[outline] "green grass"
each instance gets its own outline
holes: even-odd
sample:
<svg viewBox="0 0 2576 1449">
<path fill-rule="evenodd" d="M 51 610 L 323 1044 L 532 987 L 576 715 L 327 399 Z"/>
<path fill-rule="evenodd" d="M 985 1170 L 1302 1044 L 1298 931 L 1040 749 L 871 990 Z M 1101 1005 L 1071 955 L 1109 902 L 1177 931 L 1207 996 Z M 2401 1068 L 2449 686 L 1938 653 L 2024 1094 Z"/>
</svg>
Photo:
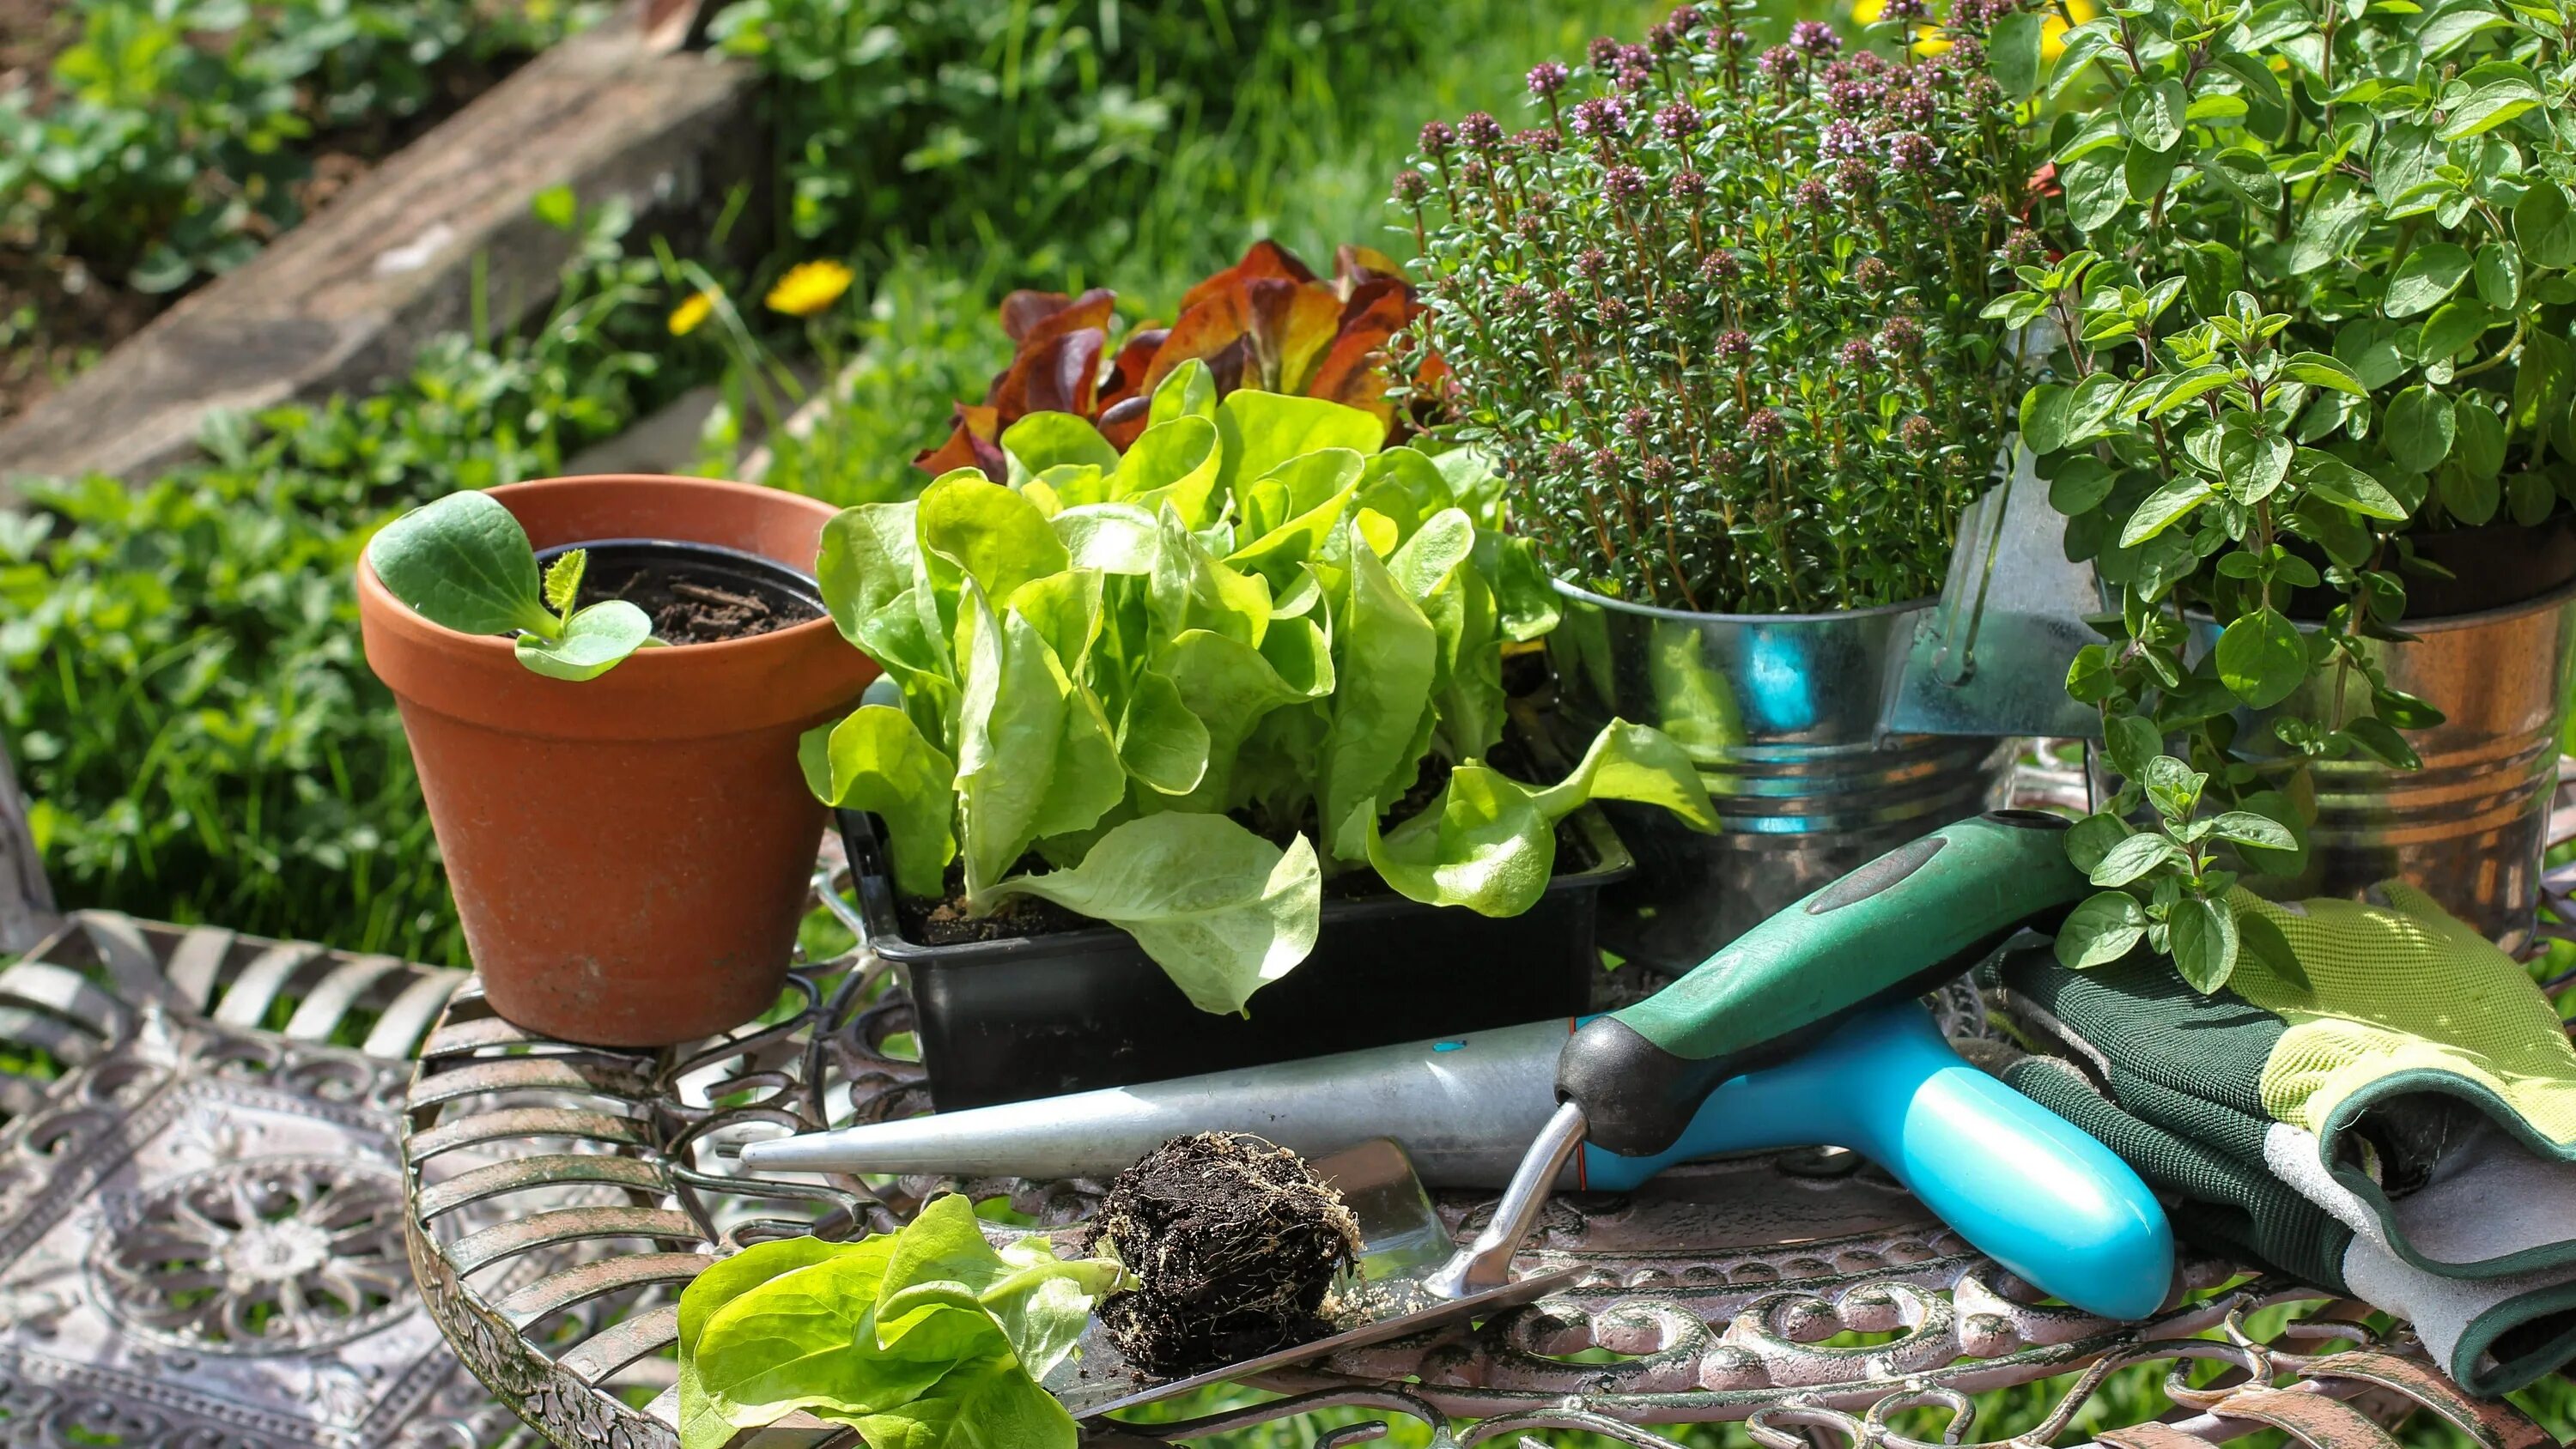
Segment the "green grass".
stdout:
<svg viewBox="0 0 2576 1449">
<path fill-rule="evenodd" d="M 1136 219 L 1137 244 L 1123 266 L 1081 284 L 1111 286 L 1164 315 L 1191 282 L 1235 260 L 1252 241 L 1272 237 L 1319 267 L 1327 267 L 1337 244 L 1368 244 L 1402 258 L 1413 252 L 1409 228 L 1397 227 L 1387 197 L 1391 178 L 1412 150 L 1423 123 L 1487 109 L 1513 128 L 1532 123 L 1523 76 L 1540 59 L 1578 60 L 1590 38 L 1604 33 L 1634 38 L 1669 6 L 1625 0 L 1463 0 L 1444 8 L 1441 45 L 1414 76 L 1399 79 L 1367 70 L 1331 74 L 1304 49 L 1279 57 L 1268 81 L 1316 121 L 1299 129 L 1267 127 L 1256 109 L 1239 110 L 1228 129 L 1196 136 L 1178 148 L 1150 205 Z"/>
<path fill-rule="evenodd" d="M 1463 0 L 1435 7 L 1442 39 L 1410 65 L 1352 65 L 1348 19 L 1273 20 L 1234 78 L 1228 115 L 1185 118 L 1138 206 L 1099 213 L 1088 238 L 1057 232 L 998 240 L 997 248 L 921 247 L 879 259 L 875 301 L 855 327 L 856 379 L 828 434 L 781 446 L 770 481 L 846 504 L 904 496 L 928 480 L 908 463 L 913 453 L 945 438 L 951 402 L 978 399 L 1010 354 L 993 309 L 1012 287 L 1071 292 L 1102 285 L 1120 293 L 1123 323 L 1172 318 L 1180 294 L 1263 238 L 1276 239 L 1324 272 L 1341 243 L 1367 244 L 1403 258 L 1413 251 L 1410 230 L 1391 226 L 1386 190 L 1426 121 L 1482 108 L 1524 125 L 1525 72 L 1541 58 L 1575 58 L 1598 33 L 1634 35 L 1667 7 L 1630 0 Z M 1381 9 L 1409 14 L 1420 6 L 1400 0 Z M 1409 34 L 1419 17 L 1386 23 Z"/>
<path fill-rule="evenodd" d="M 1009 344 L 992 319 L 1001 292 L 993 275 L 961 276 L 936 265 L 924 251 L 893 259 L 864 307 L 856 308 L 840 357 L 844 362 L 840 400 L 818 432 L 800 439 L 770 439 L 776 456 L 765 482 L 846 506 L 907 496 L 926 479 L 912 464 L 913 454 L 944 436 L 950 402 L 981 397 L 993 374 L 1008 362 Z M 750 410 L 738 370 L 727 377 L 727 416 L 700 471 L 718 477 L 730 473 L 740 450 L 726 423 Z"/>
</svg>

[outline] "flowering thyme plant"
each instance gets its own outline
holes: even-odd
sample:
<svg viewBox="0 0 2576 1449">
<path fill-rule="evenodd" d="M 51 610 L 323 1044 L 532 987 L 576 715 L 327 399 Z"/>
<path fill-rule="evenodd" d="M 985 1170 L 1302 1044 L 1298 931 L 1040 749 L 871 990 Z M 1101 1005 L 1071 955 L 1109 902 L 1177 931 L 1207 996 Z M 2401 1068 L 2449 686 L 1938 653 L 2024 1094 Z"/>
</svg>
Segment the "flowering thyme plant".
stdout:
<svg viewBox="0 0 2576 1449">
<path fill-rule="evenodd" d="M 1681 6 L 1639 46 L 1595 40 L 1586 68 L 1541 64 L 1527 78 L 1542 123 L 1513 135 L 1486 113 L 1424 127 L 1419 156 L 1394 184 L 1424 252 L 1432 338 L 1454 374 L 1448 397 L 1462 438 L 1490 447 L 1509 481 L 1514 518 L 1560 576 L 1620 598 L 1706 612 L 1802 612 L 1885 605 L 1936 592 L 1958 512 L 1987 478 L 2008 407 L 2020 394 L 2006 334 L 1978 314 L 2001 287 L 1997 257 L 2025 244 L 2013 221 L 2022 176 L 2010 102 L 1983 70 L 1981 35 L 2001 11 L 1965 0 L 1940 53 L 1897 60 L 1846 47 L 1831 27 L 1801 22 L 1787 44 L 1757 53 L 1734 18 L 1750 5 Z M 1873 33 L 1901 39 L 1921 0 L 1895 0 Z"/>
</svg>

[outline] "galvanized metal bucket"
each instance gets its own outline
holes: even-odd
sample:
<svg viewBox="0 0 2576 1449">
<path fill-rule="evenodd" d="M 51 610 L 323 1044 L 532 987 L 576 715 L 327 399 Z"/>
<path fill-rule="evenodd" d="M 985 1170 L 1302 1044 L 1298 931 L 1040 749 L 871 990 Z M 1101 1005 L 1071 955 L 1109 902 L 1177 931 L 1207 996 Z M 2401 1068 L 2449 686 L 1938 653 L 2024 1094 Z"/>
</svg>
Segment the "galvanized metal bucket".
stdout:
<svg viewBox="0 0 2576 1449">
<path fill-rule="evenodd" d="M 2313 805 L 2309 857 L 2298 876 L 2248 876 L 2247 886 L 2275 899 L 2353 895 L 2386 878 L 2404 879 L 2509 949 L 2530 940 L 2541 895 L 2540 877 L 2576 655 L 2576 585 L 2526 603 L 2480 613 L 2403 622 L 2415 642 L 2370 644 L 2392 687 L 2425 699 L 2446 713 L 2445 724 L 2405 734 L 2424 762 L 2420 771 L 2395 770 L 2364 758 L 2315 761 L 2292 790 Z M 2367 691 L 2367 681 L 2328 670 L 2274 710 L 2245 720 L 2237 747 L 2247 755 L 2287 757 L 2270 725 L 2274 713 L 2331 721 L 2337 689 Z M 2198 625 L 2199 647 L 2215 647 L 2216 625 Z"/>
<path fill-rule="evenodd" d="M 1547 640 L 1558 689 L 1557 716 L 1569 754 L 1578 752 L 1613 716 L 1658 727 L 1689 751 L 1718 809 L 1723 829 L 1707 836 L 1680 826 L 1665 810 L 1607 805 L 1639 864 L 1638 877 L 1605 893 L 1598 935 L 1607 949 L 1665 970 L 1684 970 L 1780 909 L 1884 851 L 1997 803 L 2011 762 L 2011 750 L 1994 739 L 1880 733 L 1885 694 L 1931 602 L 1821 615 L 1711 615 L 1657 608 L 1610 599 L 1559 583 L 1563 620 Z"/>
</svg>

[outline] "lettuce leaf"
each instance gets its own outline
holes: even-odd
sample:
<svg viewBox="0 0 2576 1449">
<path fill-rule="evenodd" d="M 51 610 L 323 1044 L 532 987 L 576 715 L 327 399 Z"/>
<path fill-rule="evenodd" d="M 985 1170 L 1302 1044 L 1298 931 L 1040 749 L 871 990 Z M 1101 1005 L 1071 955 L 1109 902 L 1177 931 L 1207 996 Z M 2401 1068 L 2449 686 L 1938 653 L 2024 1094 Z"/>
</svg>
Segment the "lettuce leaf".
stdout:
<svg viewBox="0 0 2576 1449">
<path fill-rule="evenodd" d="M 1073 1420 L 1037 1382 L 1069 1357 L 1096 1300 L 1117 1289 L 1125 1272 L 1111 1259 L 1060 1261 L 1038 1237 L 995 1249 L 964 1196 L 934 1199 L 902 1232 L 842 1245 L 806 1238 L 757 1245 L 708 1269 L 683 1292 L 679 1306 L 681 1439 L 684 1449 L 718 1449 L 742 1429 L 765 1426 L 799 1409 L 857 1428 L 875 1449 L 1000 1449 L 1072 1449 L 1078 1435 Z"/>
<path fill-rule="evenodd" d="M 1076 868 L 1014 878 L 995 886 L 995 896 L 1033 895 L 1127 929 L 1200 1009 L 1214 1013 L 1242 1013 L 1254 991 L 1292 970 L 1312 950 L 1320 919 L 1321 871 L 1312 845 L 1300 834 L 1284 850 L 1222 815 L 1163 813 L 1122 824 L 1099 838 Z"/>
<path fill-rule="evenodd" d="M 1429 904 L 1465 907 L 1487 916 L 1514 917 L 1535 904 L 1555 870 L 1555 823 L 1592 799 L 1614 798 L 1662 806 L 1699 831 L 1715 831 L 1718 816 L 1690 760 L 1672 740 L 1649 728 L 1614 719 L 1595 739 L 1581 762 L 1565 780 L 1545 788 L 1528 787 L 1476 762 L 1458 764 L 1440 795 L 1420 814 L 1381 836 L 1372 817 L 1366 835 L 1369 860 L 1389 884 L 1409 898 Z"/>
<path fill-rule="evenodd" d="M 811 791 L 828 805 L 874 812 L 887 823 L 891 861 L 898 889 L 918 897 L 942 894 L 946 867 L 957 853 L 948 798 L 956 765 L 925 738 L 902 709 L 865 704 L 837 724 L 809 730 L 800 740 L 800 763 Z"/>
<path fill-rule="evenodd" d="M 898 889 L 916 897 L 939 893 L 950 861 L 963 860 L 968 910 L 987 914 L 1015 896 L 1037 896 L 1125 929 L 1207 1011 L 1237 1012 L 1312 949 L 1326 871 L 1374 867 L 1407 896 L 1503 915 L 1527 907 L 1554 870 L 1554 821 L 1588 797 L 1650 799 L 1699 822 L 1708 806 L 1677 747 L 1648 730 L 1616 724 L 1569 782 L 1542 791 L 1499 775 L 1483 762 L 1506 732 L 1502 653 L 1557 626 L 1555 590 L 1528 541 L 1499 532 L 1491 460 L 1471 451 L 1386 447 L 1381 416 L 1328 400 L 1239 389 L 1219 397 L 1206 365 L 1186 358 L 1145 384 L 1114 424 L 1059 412 L 1013 414 L 986 465 L 945 471 L 913 503 L 855 507 L 826 528 L 818 569 L 835 624 L 883 665 L 902 708 L 878 702 L 804 741 L 806 775 L 821 798 L 874 811 L 887 822 Z M 1413 821 L 1385 821 L 1434 756 L 1452 766 L 1448 791 Z M 1054 870 L 1014 876 L 1032 854 Z"/>
<path fill-rule="evenodd" d="M 1337 680 L 1323 752 L 1319 809 L 1328 847 L 1338 859 L 1365 859 L 1367 835 L 1389 790 L 1399 795 L 1412 782 L 1428 740 L 1422 740 L 1437 672 L 1438 639 L 1431 623 L 1364 541 L 1352 547 L 1346 606 L 1337 614 Z"/>
</svg>

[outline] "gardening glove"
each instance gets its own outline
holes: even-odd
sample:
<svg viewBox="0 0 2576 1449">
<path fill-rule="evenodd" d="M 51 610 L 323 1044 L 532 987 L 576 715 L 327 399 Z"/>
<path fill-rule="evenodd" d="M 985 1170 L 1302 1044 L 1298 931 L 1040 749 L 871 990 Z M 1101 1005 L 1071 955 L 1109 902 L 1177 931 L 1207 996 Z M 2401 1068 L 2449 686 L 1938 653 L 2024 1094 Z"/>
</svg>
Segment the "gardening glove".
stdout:
<svg viewBox="0 0 2576 1449">
<path fill-rule="evenodd" d="M 2023 1060 L 2005 1073 L 2012 1085 L 2109 1144 L 2161 1190 L 2177 1197 L 2174 1225 L 2187 1239 L 2405 1316 L 2463 1386 L 2486 1395 L 2514 1389 L 2576 1357 L 2576 1055 L 2555 1012 L 2518 964 L 2413 889 L 2389 883 L 2376 906 L 2334 899 L 2282 905 L 2231 895 L 2249 945 L 2226 989 L 2203 997 L 2164 960 L 2143 954 L 2087 973 L 2064 970 L 2047 950 L 2009 954 L 1988 968 L 2008 1011 L 2035 1043 L 2060 1056 Z"/>
</svg>

